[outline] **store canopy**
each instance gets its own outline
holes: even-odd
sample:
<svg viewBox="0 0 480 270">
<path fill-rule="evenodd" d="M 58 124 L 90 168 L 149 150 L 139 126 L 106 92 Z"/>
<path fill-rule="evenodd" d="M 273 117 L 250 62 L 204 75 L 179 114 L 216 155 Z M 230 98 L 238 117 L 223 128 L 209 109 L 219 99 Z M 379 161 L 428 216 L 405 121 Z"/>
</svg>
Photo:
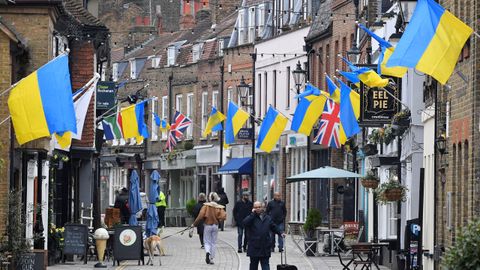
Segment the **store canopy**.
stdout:
<svg viewBox="0 0 480 270">
<path fill-rule="evenodd" d="M 228 161 L 225 165 L 218 170 L 219 175 L 220 174 L 252 174 L 252 158 L 232 158 L 232 159 Z"/>
<path fill-rule="evenodd" d="M 292 176 L 287 178 L 287 183 L 297 182 L 299 181 L 315 179 L 319 179 L 340 178 L 363 178 L 363 175 L 362 175 L 345 170 L 332 167 L 328 166 L 324 166 L 313 170 Z"/>
</svg>

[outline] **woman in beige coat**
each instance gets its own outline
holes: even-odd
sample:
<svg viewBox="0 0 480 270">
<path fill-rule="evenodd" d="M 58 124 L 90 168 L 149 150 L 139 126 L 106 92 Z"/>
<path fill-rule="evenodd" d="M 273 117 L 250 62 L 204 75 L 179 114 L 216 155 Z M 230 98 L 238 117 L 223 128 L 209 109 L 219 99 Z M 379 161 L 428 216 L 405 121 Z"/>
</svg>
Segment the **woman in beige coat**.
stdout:
<svg viewBox="0 0 480 270">
<path fill-rule="evenodd" d="M 217 203 L 220 199 L 217 193 L 211 192 L 208 197 L 209 202 L 205 203 L 201 209 L 199 214 L 195 221 L 192 225 L 192 227 L 197 226 L 202 220 L 204 223 L 204 243 L 206 254 L 206 264 L 214 264 L 213 260 L 215 256 L 217 236 L 218 234 L 218 224 L 226 219 L 226 213 L 223 206 Z"/>
</svg>

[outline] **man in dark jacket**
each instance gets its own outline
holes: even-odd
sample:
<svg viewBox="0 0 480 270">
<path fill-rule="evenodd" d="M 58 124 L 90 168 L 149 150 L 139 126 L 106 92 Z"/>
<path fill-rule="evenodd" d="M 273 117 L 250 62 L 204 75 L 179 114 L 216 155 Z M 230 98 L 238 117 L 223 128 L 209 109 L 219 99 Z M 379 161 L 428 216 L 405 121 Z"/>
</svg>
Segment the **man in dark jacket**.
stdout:
<svg viewBox="0 0 480 270">
<path fill-rule="evenodd" d="M 223 187 L 220 187 L 217 192 L 218 196 L 220 197 L 220 201 L 219 199 L 218 204 L 222 205 L 225 207 L 224 209 L 226 212 L 226 206 L 229 202 L 227 195 L 225 192 Z M 224 226 L 225 222 L 223 221 L 221 221 L 219 225 L 219 229 L 222 231 L 224 231 Z"/>
<path fill-rule="evenodd" d="M 275 192 L 274 195 L 274 199 L 268 203 L 266 213 L 271 217 L 273 221 L 280 230 L 283 231 L 285 230 L 285 225 L 284 227 L 285 222 L 286 214 L 287 213 L 285 203 L 281 200 L 281 196 L 279 192 Z M 280 252 L 283 252 L 284 243 L 282 237 L 278 237 L 278 247 Z M 272 248 L 271 246 L 272 252 L 274 252 L 275 244 L 275 236 L 272 232 Z"/>
<path fill-rule="evenodd" d="M 128 189 L 124 187 L 120 191 L 115 200 L 114 208 L 118 208 L 120 210 L 121 220 L 122 224 L 128 223 L 130 216 L 130 212 L 128 204 L 129 195 L 128 193 Z"/>
<path fill-rule="evenodd" d="M 236 203 L 233 209 L 233 215 L 237 226 L 238 242 L 238 253 L 242 253 L 242 237 L 243 239 L 243 251 L 246 252 L 247 250 L 248 235 L 244 228 L 243 224 L 243 220 L 251 213 L 253 205 L 249 198 L 249 192 L 243 192 L 241 200 Z"/>
<path fill-rule="evenodd" d="M 250 256 L 250 270 L 257 270 L 259 261 L 263 270 L 269 270 L 269 259 L 271 255 L 271 232 L 285 237 L 283 231 L 279 229 L 270 216 L 265 213 L 264 204 L 258 201 L 256 201 L 253 205 L 252 213 L 243 220 L 243 223 L 249 235 L 247 256 Z"/>
<path fill-rule="evenodd" d="M 203 205 L 206 201 L 206 196 L 204 193 L 200 193 L 198 196 L 197 204 L 195 206 L 193 212 L 195 220 L 198 216 Z M 204 248 L 204 242 L 203 238 L 204 232 L 204 224 L 205 223 L 201 222 L 197 225 L 197 233 L 198 233 L 201 245 L 201 248 Z"/>
</svg>

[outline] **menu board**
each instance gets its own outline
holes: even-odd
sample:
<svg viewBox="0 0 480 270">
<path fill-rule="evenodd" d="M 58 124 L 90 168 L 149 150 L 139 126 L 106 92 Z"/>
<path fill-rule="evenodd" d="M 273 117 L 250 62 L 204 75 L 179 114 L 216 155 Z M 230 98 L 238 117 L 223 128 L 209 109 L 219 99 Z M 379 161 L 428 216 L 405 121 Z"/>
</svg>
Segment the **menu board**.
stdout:
<svg viewBox="0 0 480 270">
<path fill-rule="evenodd" d="M 87 255 L 88 241 L 88 229 L 87 225 L 81 224 L 67 224 L 63 227 L 65 228 L 64 235 L 64 245 L 63 254 L 65 255 L 69 254 L 70 255 L 83 255 L 85 265 L 87 262 L 87 258 L 86 253 Z"/>
</svg>

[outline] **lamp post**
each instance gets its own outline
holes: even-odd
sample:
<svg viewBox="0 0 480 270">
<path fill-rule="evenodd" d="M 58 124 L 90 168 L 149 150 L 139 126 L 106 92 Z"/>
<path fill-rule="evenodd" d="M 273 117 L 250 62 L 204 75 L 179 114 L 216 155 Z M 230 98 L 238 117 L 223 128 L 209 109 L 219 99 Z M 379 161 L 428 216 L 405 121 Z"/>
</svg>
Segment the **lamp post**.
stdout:
<svg viewBox="0 0 480 270">
<path fill-rule="evenodd" d="M 254 185 L 254 180 L 255 170 L 254 172 L 255 164 L 255 117 L 254 119 L 255 111 L 254 98 L 253 87 L 246 83 L 244 78 L 242 74 L 239 86 L 237 84 L 237 93 L 240 98 L 241 106 L 250 108 L 251 135 L 251 145 L 252 149 L 251 153 L 252 163 L 252 171 L 251 180 L 252 186 L 251 190 L 252 198 L 253 200 L 254 193 L 253 195 Z M 250 95 L 252 98 L 250 103 L 249 99 Z"/>
<path fill-rule="evenodd" d="M 300 89 L 303 84 L 305 80 L 306 75 L 306 71 L 302 69 L 300 62 L 301 61 L 298 61 L 296 67 L 296 69 L 292 71 L 294 80 L 296 87 L 297 91 L 297 95 L 301 94 L 300 93 Z"/>
</svg>

